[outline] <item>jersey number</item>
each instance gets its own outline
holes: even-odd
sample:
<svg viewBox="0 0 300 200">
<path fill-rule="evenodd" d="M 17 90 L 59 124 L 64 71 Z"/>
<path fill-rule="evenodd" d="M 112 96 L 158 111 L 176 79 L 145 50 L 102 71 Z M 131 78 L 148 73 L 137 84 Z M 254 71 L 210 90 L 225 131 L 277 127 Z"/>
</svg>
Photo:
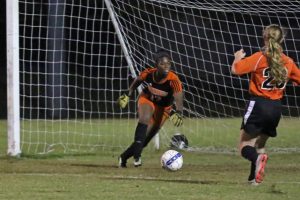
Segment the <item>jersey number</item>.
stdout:
<svg viewBox="0 0 300 200">
<path fill-rule="evenodd" d="M 286 82 L 282 83 L 274 83 L 274 79 L 275 78 L 271 77 L 270 73 L 271 69 L 269 68 L 265 68 L 263 72 L 263 77 L 267 79 L 262 83 L 262 89 L 269 90 L 273 89 L 274 88 L 280 89 L 284 89 L 286 85 Z"/>
</svg>

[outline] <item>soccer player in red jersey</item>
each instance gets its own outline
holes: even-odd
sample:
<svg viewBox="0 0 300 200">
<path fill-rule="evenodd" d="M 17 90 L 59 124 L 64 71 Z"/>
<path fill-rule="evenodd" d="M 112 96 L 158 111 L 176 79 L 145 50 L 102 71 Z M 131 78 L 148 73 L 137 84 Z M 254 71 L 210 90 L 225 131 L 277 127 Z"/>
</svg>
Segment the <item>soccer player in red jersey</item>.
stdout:
<svg viewBox="0 0 300 200">
<path fill-rule="evenodd" d="M 284 33 L 281 27 L 277 25 L 270 25 L 263 31 L 263 37 L 265 46 L 262 51 L 257 52 L 250 56 L 245 58 L 245 51 L 242 49 L 234 53 L 235 59 L 232 65 L 232 74 L 241 75 L 251 73 L 251 77 L 249 87 L 249 92 L 251 96 L 244 115 L 241 127 L 239 147 L 240 152 L 243 157 L 251 161 L 251 171 L 248 179 L 249 183 L 256 184 L 256 185 L 262 182 L 265 174 L 264 171 L 268 156 L 265 152 L 265 145 L 269 137 L 276 137 L 277 134 L 276 129 L 281 117 L 281 100 L 287 81 L 291 80 L 296 84 L 300 84 L 300 72 L 293 60 L 284 54 L 281 43 L 284 41 Z"/>
<path fill-rule="evenodd" d="M 140 74 L 133 82 L 130 86 L 128 94 L 119 97 L 118 102 L 121 108 L 124 108 L 127 104 L 131 95 L 136 88 L 142 84 L 144 88 L 138 99 L 138 123 L 135 132 L 134 142 L 119 156 L 119 167 L 126 167 L 127 160 L 132 156 L 134 157 L 134 166 L 136 167 L 141 166 L 141 156 L 142 150 L 159 130 L 169 116 L 175 126 L 181 126 L 183 122 L 183 91 L 181 82 L 176 74 L 170 70 L 172 60 L 168 52 L 164 51 L 160 51 L 156 53 L 155 63 L 155 67 L 144 70 Z M 175 102 L 175 112 L 170 113 Z"/>
</svg>

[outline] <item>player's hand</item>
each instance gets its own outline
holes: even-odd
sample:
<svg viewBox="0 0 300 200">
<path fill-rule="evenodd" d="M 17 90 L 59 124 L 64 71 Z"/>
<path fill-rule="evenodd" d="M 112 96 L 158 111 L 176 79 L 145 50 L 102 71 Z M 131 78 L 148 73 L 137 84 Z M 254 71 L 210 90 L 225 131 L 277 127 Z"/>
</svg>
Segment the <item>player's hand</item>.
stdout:
<svg viewBox="0 0 300 200">
<path fill-rule="evenodd" d="M 243 49 L 239 49 L 241 50 L 235 52 L 234 57 L 235 55 L 235 60 L 239 61 L 240 60 L 244 58 L 246 54 Z"/>
<path fill-rule="evenodd" d="M 178 127 L 182 125 L 183 123 L 183 115 L 181 113 L 175 112 L 172 114 L 171 113 L 170 120 L 172 121 L 174 125 L 174 126 Z"/>
<path fill-rule="evenodd" d="M 125 94 L 121 95 L 118 99 L 118 103 L 120 107 L 121 109 L 122 107 L 122 109 L 126 107 L 129 101 L 129 97 Z"/>
</svg>

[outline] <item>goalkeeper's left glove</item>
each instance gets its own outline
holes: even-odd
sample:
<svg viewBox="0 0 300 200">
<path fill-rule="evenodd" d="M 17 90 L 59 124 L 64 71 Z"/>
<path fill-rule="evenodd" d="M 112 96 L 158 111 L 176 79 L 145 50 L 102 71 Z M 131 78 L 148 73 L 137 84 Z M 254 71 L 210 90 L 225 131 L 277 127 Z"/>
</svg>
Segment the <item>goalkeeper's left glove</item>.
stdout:
<svg viewBox="0 0 300 200">
<path fill-rule="evenodd" d="M 178 127 L 182 125 L 183 123 L 183 116 L 181 112 L 179 112 L 175 111 L 175 112 L 171 114 L 170 119 L 173 123 L 174 125 L 174 126 Z"/>
<path fill-rule="evenodd" d="M 129 101 L 129 96 L 128 96 L 125 94 L 121 95 L 118 99 L 118 103 L 119 105 L 122 109 L 125 108 Z"/>
</svg>

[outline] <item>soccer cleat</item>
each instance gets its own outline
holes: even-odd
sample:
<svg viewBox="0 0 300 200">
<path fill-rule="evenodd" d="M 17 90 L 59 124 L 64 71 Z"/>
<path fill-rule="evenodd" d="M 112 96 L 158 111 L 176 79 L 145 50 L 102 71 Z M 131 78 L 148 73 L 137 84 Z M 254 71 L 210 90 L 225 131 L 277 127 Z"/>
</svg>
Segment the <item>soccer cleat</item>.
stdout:
<svg viewBox="0 0 300 200">
<path fill-rule="evenodd" d="M 265 174 L 265 169 L 266 163 L 268 159 L 268 158 L 267 154 L 260 154 L 257 159 L 256 161 L 255 178 L 255 182 L 259 184 L 260 183 L 263 181 Z"/>
<path fill-rule="evenodd" d="M 255 179 L 251 179 L 253 180 L 248 180 L 248 184 L 254 186 L 258 186 L 260 184 L 256 182 Z"/>
<path fill-rule="evenodd" d="M 127 168 L 126 163 L 127 162 L 123 160 L 121 156 L 118 158 L 118 164 L 119 168 Z"/>
<path fill-rule="evenodd" d="M 139 158 L 134 160 L 134 166 L 137 167 L 142 166 L 142 162 L 141 157 Z"/>
</svg>

